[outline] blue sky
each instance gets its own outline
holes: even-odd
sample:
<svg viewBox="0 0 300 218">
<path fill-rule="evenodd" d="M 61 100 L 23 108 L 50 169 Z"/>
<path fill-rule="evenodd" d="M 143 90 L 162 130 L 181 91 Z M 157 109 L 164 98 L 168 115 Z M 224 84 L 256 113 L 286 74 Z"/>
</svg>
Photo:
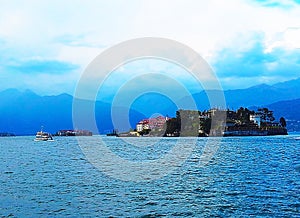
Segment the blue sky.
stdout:
<svg viewBox="0 0 300 218">
<path fill-rule="evenodd" d="M 300 0 L 235 0 L 221 1 L 217 0 L 207 1 L 201 0 L 173 1 L 169 0 L 163 1 L 154 0 L 142 1 L 133 0 L 129 1 L 92 1 L 57 1 L 42 1 L 34 0 L 24 1 L 14 0 L 10 1 L 0 0 L 0 91 L 8 88 L 31 89 L 39 94 L 50 95 L 65 92 L 72 94 L 85 68 L 98 54 L 116 44 L 126 40 L 141 37 L 160 37 L 172 39 L 187 45 L 201 54 L 212 67 L 224 89 L 244 88 L 262 83 L 272 84 L 300 77 Z M 172 72 L 173 77 L 178 80 L 193 92 L 198 91 L 197 82 L 193 81 L 185 70 L 179 68 L 173 64 L 150 61 L 131 63 L 116 70 L 107 83 L 107 95 L 111 94 L 131 75 L 137 72 L 158 73 Z M 142 83 L 151 86 L 151 81 Z M 136 82 L 137 87 L 142 84 Z"/>
</svg>

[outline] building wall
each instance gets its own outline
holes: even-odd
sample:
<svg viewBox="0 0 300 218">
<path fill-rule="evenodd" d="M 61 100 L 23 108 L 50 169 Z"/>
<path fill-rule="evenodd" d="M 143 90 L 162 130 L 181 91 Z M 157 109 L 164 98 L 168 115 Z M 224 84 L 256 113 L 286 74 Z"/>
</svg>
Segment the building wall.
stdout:
<svg viewBox="0 0 300 218">
<path fill-rule="evenodd" d="M 252 121 L 260 127 L 261 123 L 261 116 L 259 115 L 250 115 L 250 121 Z"/>
</svg>

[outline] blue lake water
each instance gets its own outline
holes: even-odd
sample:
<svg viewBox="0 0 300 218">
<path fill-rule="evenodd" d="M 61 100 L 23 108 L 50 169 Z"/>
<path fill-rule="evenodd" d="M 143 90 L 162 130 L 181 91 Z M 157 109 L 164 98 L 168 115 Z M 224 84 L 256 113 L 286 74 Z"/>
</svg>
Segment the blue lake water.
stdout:
<svg viewBox="0 0 300 218">
<path fill-rule="evenodd" d="M 201 156 L 207 139 L 199 138 L 193 151 L 181 166 L 171 173 L 158 179 L 139 182 L 119 180 L 104 173 L 89 162 L 81 150 L 75 137 L 56 137 L 54 142 L 33 142 L 34 137 L 18 137 L 0 138 L 0 217 L 7 217 L 133 217 L 156 217 L 161 216 L 172 217 L 176 216 L 181 217 L 245 217 L 252 216 L 281 217 L 300 217 L 300 144 L 299 135 L 260 137 L 241 137 L 223 138 L 216 153 L 206 166 L 200 167 L 197 157 Z M 164 155 L 172 148 L 175 138 L 132 138 L 132 143 L 138 143 L 142 146 L 133 146 L 125 142 L 120 138 L 111 137 L 105 139 L 111 150 L 119 156 L 136 161 L 153 160 Z M 83 137 L 88 147 L 99 143 L 99 136 Z M 183 138 L 183 142 L 188 143 L 193 138 Z"/>
</svg>

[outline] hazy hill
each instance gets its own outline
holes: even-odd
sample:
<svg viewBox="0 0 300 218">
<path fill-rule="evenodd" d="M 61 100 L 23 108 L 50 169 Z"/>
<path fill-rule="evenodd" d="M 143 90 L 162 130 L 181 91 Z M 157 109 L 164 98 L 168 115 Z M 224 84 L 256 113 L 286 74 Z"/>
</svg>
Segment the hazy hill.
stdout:
<svg viewBox="0 0 300 218">
<path fill-rule="evenodd" d="M 72 114 L 72 107 L 73 97 L 67 94 L 63 94 L 55 96 L 40 96 L 28 90 L 23 92 L 14 89 L 11 89 L 0 92 L 0 132 L 10 132 L 19 135 L 35 134 L 36 131 L 40 130 L 41 126 L 44 126 L 44 130 L 53 133 L 61 129 L 73 129 Z M 101 102 L 95 102 L 95 111 L 98 128 L 101 133 L 106 133 L 110 131 L 114 128 L 111 119 L 111 105 Z M 133 127 L 136 122 L 144 117 L 143 115 L 131 109 L 130 114 L 130 122 Z M 82 127 L 76 127 L 80 129 Z"/>
<path fill-rule="evenodd" d="M 290 100 L 277 102 L 269 105 L 266 105 L 266 107 L 274 111 L 274 114 L 277 119 L 278 119 L 281 117 L 285 117 L 287 121 L 287 126 L 289 131 L 300 131 L 300 112 L 299 114 L 300 108 L 300 98 L 298 99 Z"/>
<path fill-rule="evenodd" d="M 300 98 L 300 77 L 298 79 L 272 85 L 272 86 L 264 84 L 259 85 L 244 89 L 229 90 L 225 90 L 224 94 L 226 101 L 227 107 L 232 109 L 236 109 L 242 106 L 247 107 L 254 105 L 259 106 L 270 104 L 280 101 L 287 100 L 291 100 L 295 99 Z M 193 95 L 194 98 L 201 109 L 209 108 L 210 107 L 208 103 L 207 94 L 203 91 Z M 211 95 L 216 95 L 219 91 L 214 91 L 208 90 L 210 91 L 206 91 Z"/>
<path fill-rule="evenodd" d="M 67 94 L 63 94 L 55 96 L 40 96 L 29 90 L 22 92 L 15 89 L 9 89 L 4 91 L 0 92 L 0 132 L 11 132 L 17 134 L 33 134 L 43 126 L 45 130 L 53 133 L 60 129 L 73 129 L 72 116 L 72 105 L 73 97 Z M 232 109 L 236 109 L 240 107 L 261 106 L 266 106 L 275 111 L 275 115 L 278 119 L 281 115 L 292 121 L 295 126 L 300 119 L 299 111 L 300 107 L 300 78 L 298 79 L 276 84 L 271 86 L 264 84 L 244 89 L 232 90 L 226 90 L 224 93 L 228 107 Z M 149 117 L 156 113 L 164 115 L 175 116 L 176 109 L 195 109 L 190 107 L 189 103 L 190 97 L 186 97 L 180 100 L 177 105 L 165 96 L 157 94 L 155 95 L 151 94 L 144 94 L 143 97 L 137 99 L 131 106 L 129 120 L 132 128 L 135 128 L 136 123 L 142 118 Z M 111 116 L 111 104 L 96 101 L 95 106 L 96 122 L 101 133 L 106 133 L 110 131 L 114 128 L 121 130 L 125 130 L 122 125 L 113 128 Z M 218 95 L 218 91 L 211 90 L 207 92 L 203 91 L 192 95 L 200 111 L 217 105 L 210 105 L 207 97 L 208 92 L 214 99 Z M 124 119 L 125 115 L 120 112 L 117 119 Z M 84 128 L 89 128 L 88 123 Z M 122 107 L 117 110 L 122 111 Z M 83 114 L 83 120 L 85 115 Z"/>
<path fill-rule="evenodd" d="M 272 85 L 272 86 L 264 84 L 256 86 L 251 87 L 246 89 L 236 90 L 231 90 L 225 91 L 226 100 L 229 107 L 237 108 L 240 105 L 247 106 L 254 105 L 258 105 L 256 106 L 262 105 L 271 104 L 278 101 L 289 100 L 300 98 L 300 77 L 298 79 Z"/>
<path fill-rule="evenodd" d="M 264 84 L 259 85 L 244 89 L 229 90 L 225 90 L 224 94 L 226 101 L 227 108 L 236 109 L 240 107 L 261 106 L 271 104 L 279 101 L 296 99 L 300 98 L 300 77 L 298 79 L 272 85 L 272 86 Z M 220 91 L 214 90 L 210 90 L 206 91 L 202 91 L 183 98 L 178 101 L 174 103 L 172 102 L 164 96 L 160 95 L 156 95 L 154 98 L 152 93 L 144 94 L 142 98 L 137 99 L 132 106 L 134 109 L 143 113 L 147 116 L 151 116 L 154 112 L 164 114 L 162 115 L 168 114 L 172 116 L 174 115 L 174 111 L 178 108 L 192 109 L 190 102 L 191 98 L 194 99 L 198 109 L 201 110 L 209 109 L 209 108 L 217 106 L 209 103 L 208 95 L 215 99 L 220 95 Z M 184 105 L 184 107 L 180 107 L 180 105 Z"/>
</svg>

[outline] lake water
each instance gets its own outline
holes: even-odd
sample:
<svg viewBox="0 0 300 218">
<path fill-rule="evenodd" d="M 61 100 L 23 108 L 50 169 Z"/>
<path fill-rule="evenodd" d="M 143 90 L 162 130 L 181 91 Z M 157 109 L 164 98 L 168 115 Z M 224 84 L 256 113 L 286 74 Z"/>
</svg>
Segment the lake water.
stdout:
<svg viewBox="0 0 300 218">
<path fill-rule="evenodd" d="M 217 151 L 211 160 L 203 167 L 199 167 L 199 160 L 207 139 L 199 138 L 193 151 L 181 166 L 172 172 L 159 179 L 147 180 L 141 182 L 120 180 L 106 174 L 91 164 L 83 153 L 75 137 L 56 137 L 54 142 L 33 142 L 34 137 L 18 137 L 0 138 L 0 217 L 7 217 L 143 217 L 173 216 L 184 217 L 242 217 L 255 216 L 278 217 L 300 217 L 300 144 L 299 135 L 260 137 L 243 137 L 223 138 Z M 105 139 L 111 150 L 119 156 L 126 159 L 141 162 L 148 159 L 154 160 L 166 154 L 172 147 L 175 138 L 136 138 L 128 139 L 142 146 L 133 146 L 119 138 L 110 137 Z M 92 146 L 100 142 L 99 136 L 80 138 L 86 141 L 86 146 Z M 187 143 L 196 139 L 190 138 L 184 138 L 182 142 Z"/>
</svg>

